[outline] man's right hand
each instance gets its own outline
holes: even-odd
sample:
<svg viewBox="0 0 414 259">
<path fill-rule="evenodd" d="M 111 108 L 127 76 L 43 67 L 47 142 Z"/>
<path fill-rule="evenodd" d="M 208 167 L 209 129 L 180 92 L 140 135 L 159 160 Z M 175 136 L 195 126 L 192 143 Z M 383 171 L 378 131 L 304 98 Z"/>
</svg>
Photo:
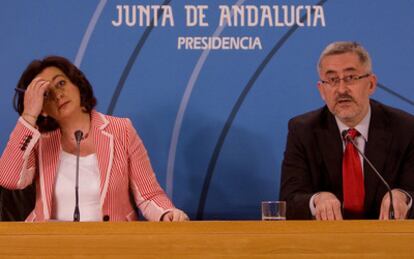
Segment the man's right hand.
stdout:
<svg viewBox="0 0 414 259">
<path fill-rule="evenodd" d="M 316 195 L 314 199 L 314 203 L 316 211 L 315 215 L 317 220 L 342 220 L 341 205 L 340 201 L 339 201 L 335 195 L 329 192 L 321 192 Z"/>
</svg>

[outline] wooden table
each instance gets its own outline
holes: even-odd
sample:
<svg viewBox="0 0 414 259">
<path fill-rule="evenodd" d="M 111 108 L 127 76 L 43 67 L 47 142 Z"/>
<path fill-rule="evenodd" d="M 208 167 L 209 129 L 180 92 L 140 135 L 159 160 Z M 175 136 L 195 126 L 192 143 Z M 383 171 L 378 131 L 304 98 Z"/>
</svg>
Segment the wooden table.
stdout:
<svg viewBox="0 0 414 259">
<path fill-rule="evenodd" d="M 66 257 L 87 258 L 94 257 L 117 258 L 149 258 L 181 258 L 186 257 L 197 258 L 212 257 L 249 258 L 253 257 L 286 258 L 372 258 L 414 258 L 414 221 L 351 221 L 333 222 L 299 221 L 201 221 L 197 222 L 169 223 L 142 222 L 116 223 L 103 222 L 99 223 L 74 223 L 52 222 L 46 223 L 0 222 L 0 257 L 15 258 L 19 257 L 58 258 Z"/>
</svg>

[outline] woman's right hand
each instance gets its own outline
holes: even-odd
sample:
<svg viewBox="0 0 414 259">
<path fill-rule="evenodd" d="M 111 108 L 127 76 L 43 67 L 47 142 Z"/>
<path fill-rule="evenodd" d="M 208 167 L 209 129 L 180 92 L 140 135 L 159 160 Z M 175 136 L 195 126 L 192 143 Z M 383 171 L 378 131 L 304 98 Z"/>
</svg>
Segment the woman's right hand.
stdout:
<svg viewBox="0 0 414 259">
<path fill-rule="evenodd" d="M 50 82 L 43 79 L 39 77 L 35 77 L 32 81 L 27 88 L 24 94 L 24 110 L 22 114 L 23 118 L 32 125 L 35 126 L 38 117 L 42 111 L 44 99 L 44 95 L 50 86 Z"/>
</svg>

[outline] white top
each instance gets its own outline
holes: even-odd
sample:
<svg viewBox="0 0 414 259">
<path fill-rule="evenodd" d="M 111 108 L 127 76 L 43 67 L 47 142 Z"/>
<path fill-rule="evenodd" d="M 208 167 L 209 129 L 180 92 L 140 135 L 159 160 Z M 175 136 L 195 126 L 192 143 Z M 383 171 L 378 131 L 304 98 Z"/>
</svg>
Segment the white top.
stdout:
<svg viewBox="0 0 414 259">
<path fill-rule="evenodd" d="M 92 154 L 84 157 L 80 157 L 79 162 L 79 199 L 80 221 L 102 221 L 102 215 L 100 201 L 100 176 L 97 158 L 96 154 Z M 53 206 L 53 217 L 51 218 L 61 221 L 73 221 L 73 217 L 75 205 L 76 162 L 76 156 L 61 150 L 60 162 L 57 173 L 54 193 Z"/>
</svg>

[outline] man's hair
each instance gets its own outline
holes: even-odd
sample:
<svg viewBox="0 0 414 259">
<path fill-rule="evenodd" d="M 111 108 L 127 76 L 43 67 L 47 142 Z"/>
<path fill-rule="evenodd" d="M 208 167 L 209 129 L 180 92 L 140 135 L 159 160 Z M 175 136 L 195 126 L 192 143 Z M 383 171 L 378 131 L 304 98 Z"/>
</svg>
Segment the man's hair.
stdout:
<svg viewBox="0 0 414 259">
<path fill-rule="evenodd" d="M 342 41 L 338 42 L 334 42 L 328 45 L 323 51 L 320 56 L 317 67 L 318 73 L 320 73 L 321 65 L 322 60 L 327 56 L 343 54 L 348 53 L 354 53 L 358 56 L 361 63 L 363 65 L 367 68 L 367 72 L 371 73 L 372 71 L 372 66 L 371 59 L 368 52 L 362 47 L 362 45 L 356 42 L 345 41 Z"/>
<path fill-rule="evenodd" d="M 34 78 L 44 70 L 49 67 L 55 67 L 61 70 L 78 89 L 80 93 L 81 105 L 84 109 L 85 112 L 90 113 L 97 103 L 97 101 L 94 95 L 93 90 L 91 85 L 83 73 L 73 64 L 66 58 L 59 56 L 49 56 L 41 60 L 34 60 L 30 63 L 22 74 L 16 88 L 23 90 L 25 90 Z M 42 133 L 57 129 L 59 126 L 56 121 L 52 118 L 39 115 L 36 123 Z M 13 104 L 16 111 L 21 115 L 24 109 L 24 93 L 16 91 Z"/>
</svg>

